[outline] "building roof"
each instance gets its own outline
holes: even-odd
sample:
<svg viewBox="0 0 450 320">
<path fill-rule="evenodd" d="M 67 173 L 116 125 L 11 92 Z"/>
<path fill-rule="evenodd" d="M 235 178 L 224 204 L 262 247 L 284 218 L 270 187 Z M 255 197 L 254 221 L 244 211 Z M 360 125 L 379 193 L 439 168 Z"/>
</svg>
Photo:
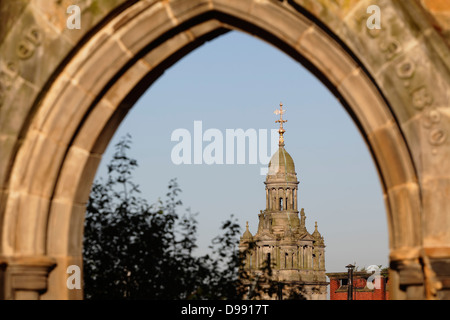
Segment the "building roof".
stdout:
<svg viewBox="0 0 450 320">
<path fill-rule="evenodd" d="M 284 146 L 280 146 L 279 148 L 272 157 L 269 163 L 267 178 L 267 181 L 274 179 L 281 178 L 284 180 L 295 182 L 297 181 L 295 169 L 295 165 L 293 160 L 289 153 L 284 149 Z"/>
<path fill-rule="evenodd" d="M 332 272 L 330 273 L 326 273 L 327 276 L 331 279 L 347 279 L 348 277 L 348 272 Z M 366 271 L 354 271 L 353 273 L 353 277 L 367 278 L 374 274 L 372 273 L 374 272 Z M 380 275 L 386 278 L 388 278 L 388 271 L 386 271 L 382 269 L 380 273 Z"/>
<path fill-rule="evenodd" d="M 253 237 L 250 231 L 249 230 L 249 226 L 247 221 L 246 223 L 246 229 L 241 239 L 241 241 L 249 241 L 249 242 L 253 241 Z"/>
</svg>

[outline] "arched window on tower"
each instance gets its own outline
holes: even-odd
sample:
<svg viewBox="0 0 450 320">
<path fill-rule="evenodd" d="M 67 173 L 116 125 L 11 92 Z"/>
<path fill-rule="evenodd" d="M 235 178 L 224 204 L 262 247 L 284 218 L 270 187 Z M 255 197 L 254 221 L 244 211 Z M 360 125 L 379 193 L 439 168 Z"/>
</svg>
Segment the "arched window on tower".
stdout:
<svg viewBox="0 0 450 320">
<path fill-rule="evenodd" d="M 279 198 L 279 203 L 280 211 L 284 210 L 283 209 L 283 198 Z"/>
</svg>

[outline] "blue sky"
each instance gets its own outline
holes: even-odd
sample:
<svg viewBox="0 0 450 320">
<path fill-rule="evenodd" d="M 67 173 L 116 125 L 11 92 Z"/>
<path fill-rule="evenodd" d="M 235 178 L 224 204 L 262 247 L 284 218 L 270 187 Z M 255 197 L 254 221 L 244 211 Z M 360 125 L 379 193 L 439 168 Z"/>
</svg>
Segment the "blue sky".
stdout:
<svg viewBox="0 0 450 320">
<path fill-rule="evenodd" d="M 219 233 L 220 223 L 233 214 L 238 217 L 243 232 L 248 220 L 252 234 L 256 232 L 259 211 L 265 208 L 264 176 L 260 175 L 261 164 L 221 165 L 174 165 L 171 160 L 172 149 L 177 143 L 170 140 L 173 130 L 184 128 L 194 134 L 194 121 L 202 121 L 203 132 L 210 128 L 219 129 L 225 137 L 225 129 L 276 129 L 274 110 L 283 102 L 286 112 L 285 137 L 286 149 L 294 159 L 299 182 L 299 208 L 305 208 L 307 229 L 311 234 L 314 230 L 314 221 L 318 222 L 319 230 L 326 240 L 326 272 L 346 271 L 345 266 L 354 262 L 361 267 L 375 264 L 388 266 L 388 243 L 386 215 L 380 182 L 373 160 L 361 135 L 346 111 L 322 83 L 301 65 L 271 45 L 244 33 L 233 31 L 207 43 L 185 57 L 163 74 L 144 94 L 121 124 L 103 158 L 96 177 L 104 176 L 115 143 L 128 132 L 133 136 L 133 145 L 129 155 L 138 160 L 139 165 L 134 178 L 140 186 L 144 196 L 152 203 L 165 196 L 169 179 L 176 178 L 182 190 L 181 198 L 185 206 L 198 213 L 199 252 L 205 252 L 212 238 Z"/>
</svg>

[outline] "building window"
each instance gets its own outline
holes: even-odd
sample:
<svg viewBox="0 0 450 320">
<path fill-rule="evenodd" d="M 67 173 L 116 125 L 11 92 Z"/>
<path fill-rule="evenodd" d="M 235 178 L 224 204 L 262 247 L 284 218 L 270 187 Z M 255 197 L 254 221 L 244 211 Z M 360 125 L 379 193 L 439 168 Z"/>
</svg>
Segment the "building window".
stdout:
<svg viewBox="0 0 450 320">
<path fill-rule="evenodd" d="M 340 279 L 340 286 L 344 286 L 348 285 L 348 279 Z"/>
<path fill-rule="evenodd" d="M 280 200 L 280 211 L 284 210 L 283 209 L 283 198 L 278 199 Z"/>
</svg>

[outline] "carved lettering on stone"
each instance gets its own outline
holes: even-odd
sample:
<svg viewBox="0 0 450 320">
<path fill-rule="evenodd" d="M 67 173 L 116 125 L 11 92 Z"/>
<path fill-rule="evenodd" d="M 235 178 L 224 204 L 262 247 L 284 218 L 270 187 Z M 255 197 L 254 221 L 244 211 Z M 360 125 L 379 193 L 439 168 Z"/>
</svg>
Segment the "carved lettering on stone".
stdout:
<svg viewBox="0 0 450 320">
<path fill-rule="evenodd" d="M 1 107 L 5 99 L 7 92 L 8 91 L 9 91 L 11 87 L 18 75 L 18 68 L 15 62 L 9 62 L 5 63 L 2 61 L 0 61 L 0 107 Z"/>
<path fill-rule="evenodd" d="M 427 87 L 423 86 L 411 92 L 412 103 L 415 108 L 419 110 L 421 110 L 425 108 L 426 107 L 431 106 L 433 102 L 433 98 Z"/>
<path fill-rule="evenodd" d="M 397 76 L 401 79 L 409 79 L 413 77 L 416 69 L 416 66 L 414 62 L 409 59 L 407 59 L 396 66 L 396 72 Z"/>
<path fill-rule="evenodd" d="M 16 53 L 19 58 L 24 60 L 28 59 L 32 57 L 36 49 L 42 42 L 43 35 L 42 31 L 38 27 L 34 26 L 27 30 L 22 39 L 19 43 L 17 47 Z"/>
<path fill-rule="evenodd" d="M 441 118 L 440 114 L 437 110 L 433 109 L 427 112 L 423 118 L 423 124 L 424 128 L 429 129 L 433 128 L 432 127 L 440 122 L 440 118 Z"/>
<path fill-rule="evenodd" d="M 422 83 L 412 90 L 408 92 L 411 98 L 411 102 L 414 108 L 423 113 L 421 120 L 423 127 L 428 130 L 427 139 L 430 144 L 435 147 L 443 144 L 447 139 L 447 132 L 443 129 L 438 127 L 441 119 L 441 115 L 437 109 L 433 108 L 434 98 L 431 92 L 427 86 Z M 384 57 L 386 61 L 394 60 L 402 51 L 402 47 L 399 41 L 388 36 L 389 30 L 385 27 L 381 29 L 375 29 L 365 28 L 368 36 L 377 42 L 378 47 L 381 53 L 384 53 Z M 395 66 L 395 71 L 397 76 L 403 83 L 405 90 L 409 89 L 417 72 L 417 64 L 411 59 L 407 57 Z M 433 154 L 437 154 L 437 149 L 432 149 Z"/>
<path fill-rule="evenodd" d="M 9 90 L 12 85 L 18 74 L 18 69 L 16 64 L 12 62 L 5 63 L 1 61 L 0 62 L 0 85 L 6 89 L 7 90 Z"/>
<path fill-rule="evenodd" d="M 393 39 L 389 40 L 384 40 L 379 43 L 380 50 L 384 53 L 387 60 L 391 60 L 397 56 L 402 50 L 402 48 L 399 42 Z"/>
<path fill-rule="evenodd" d="M 437 146 L 444 144 L 444 143 L 447 139 L 447 133 L 442 129 L 432 129 L 429 135 L 429 141 L 432 145 Z"/>
</svg>

